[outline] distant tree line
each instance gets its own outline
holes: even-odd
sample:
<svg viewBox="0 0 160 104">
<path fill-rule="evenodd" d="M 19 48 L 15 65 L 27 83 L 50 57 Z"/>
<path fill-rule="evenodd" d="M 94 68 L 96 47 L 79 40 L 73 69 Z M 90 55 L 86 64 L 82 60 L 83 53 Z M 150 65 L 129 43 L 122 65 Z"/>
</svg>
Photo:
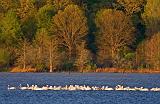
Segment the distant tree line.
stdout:
<svg viewBox="0 0 160 104">
<path fill-rule="evenodd" d="M 98 67 L 107 68 L 113 67 L 116 68 L 126 68 L 130 69 L 149 68 L 156 69 L 160 68 L 160 7 L 159 9 L 160 0 L 1 0 L 0 3 L 0 68 L 5 68 L 18 67 L 22 69 L 34 68 L 38 71 L 76 71 L 93 70 Z"/>
</svg>

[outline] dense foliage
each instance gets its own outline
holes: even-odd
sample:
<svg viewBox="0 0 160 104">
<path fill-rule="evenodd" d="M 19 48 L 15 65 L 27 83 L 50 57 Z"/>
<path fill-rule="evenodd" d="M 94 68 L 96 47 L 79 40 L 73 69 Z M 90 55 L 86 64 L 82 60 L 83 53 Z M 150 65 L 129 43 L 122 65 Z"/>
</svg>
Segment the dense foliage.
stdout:
<svg viewBox="0 0 160 104">
<path fill-rule="evenodd" d="M 159 9 L 160 0 L 1 0 L 0 3 L 0 68 L 17 67 L 21 69 L 33 68 L 37 71 L 69 71 L 67 70 L 78 71 L 91 70 L 97 67 L 132 68 L 138 69 L 141 68 L 160 68 L 160 7 Z"/>
</svg>

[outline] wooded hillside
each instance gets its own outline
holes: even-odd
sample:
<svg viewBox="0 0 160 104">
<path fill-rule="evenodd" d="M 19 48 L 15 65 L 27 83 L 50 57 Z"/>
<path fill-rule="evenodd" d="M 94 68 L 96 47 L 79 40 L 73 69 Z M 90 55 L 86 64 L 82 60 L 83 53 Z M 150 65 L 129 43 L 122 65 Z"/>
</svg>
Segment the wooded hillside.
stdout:
<svg viewBox="0 0 160 104">
<path fill-rule="evenodd" d="M 6 68 L 12 68 L 27 69 L 32 68 L 39 72 L 44 71 L 74 71 L 93 70 L 97 68 L 113 68 L 136 69 L 145 68 L 156 69 L 160 69 L 160 0 L 1 0 L 0 3 L 0 70 Z"/>
</svg>

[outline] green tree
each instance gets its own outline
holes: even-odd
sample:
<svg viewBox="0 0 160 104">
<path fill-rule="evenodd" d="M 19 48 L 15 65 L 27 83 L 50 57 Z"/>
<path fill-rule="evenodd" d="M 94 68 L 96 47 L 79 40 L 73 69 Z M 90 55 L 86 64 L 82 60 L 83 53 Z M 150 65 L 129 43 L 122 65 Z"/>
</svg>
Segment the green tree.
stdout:
<svg viewBox="0 0 160 104">
<path fill-rule="evenodd" d="M 160 21 L 160 11 L 159 7 L 160 3 L 160 0 L 147 0 L 147 3 L 144 10 L 143 16 L 144 22 L 145 20 L 146 30 L 146 34 L 147 36 L 151 36 L 155 34 L 159 31 L 160 31 L 160 25 L 159 27 Z"/>
<path fill-rule="evenodd" d="M 2 48 L 0 48 L 0 66 L 1 68 L 5 66 L 7 66 L 8 62 L 9 64 L 10 58 L 10 53 L 6 50 Z"/>
<path fill-rule="evenodd" d="M 42 7 L 38 10 L 37 17 L 38 27 L 41 28 L 49 28 L 51 21 L 52 17 L 54 14 L 54 7 L 51 5 L 46 5 Z"/>
<path fill-rule="evenodd" d="M 99 11 L 96 16 L 96 24 L 99 31 L 96 37 L 97 45 L 99 50 L 98 51 L 99 58 L 103 63 L 106 59 L 107 60 L 111 61 L 112 64 L 116 66 L 116 60 L 119 56 L 119 53 L 125 49 L 126 47 L 130 48 L 127 46 L 131 45 L 134 40 L 134 28 L 129 17 L 127 17 L 124 13 L 120 11 L 116 11 L 111 9 L 104 9 Z"/>
<path fill-rule="evenodd" d="M 5 44 L 7 47 L 10 46 L 16 45 L 16 43 L 21 35 L 21 29 L 20 24 L 17 18 L 16 13 L 12 11 L 9 11 L 5 14 L 4 19 L 3 17 L 0 24 L 1 26 L 1 30 L 0 28 L 1 32 L 0 34 L 1 42 L 1 43 Z"/>
<path fill-rule="evenodd" d="M 36 33 L 37 25 L 36 26 L 36 21 L 35 17 L 37 12 L 35 5 L 34 7 L 35 0 L 20 0 L 20 4 L 18 9 L 17 7 L 17 14 L 19 17 L 21 21 L 21 29 L 23 34 L 23 38 L 27 39 L 28 40 L 32 40 L 32 39 Z"/>
</svg>

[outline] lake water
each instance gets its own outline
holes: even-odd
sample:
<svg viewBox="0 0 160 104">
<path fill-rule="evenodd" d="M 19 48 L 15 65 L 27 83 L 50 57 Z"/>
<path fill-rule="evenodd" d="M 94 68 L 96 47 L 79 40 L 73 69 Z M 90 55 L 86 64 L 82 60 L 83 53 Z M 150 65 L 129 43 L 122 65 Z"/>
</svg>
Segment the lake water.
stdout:
<svg viewBox="0 0 160 104">
<path fill-rule="evenodd" d="M 76 84 L 80 85 L 99 86 L 99 87 L 104 85 L 105 86 L 114 87 L 119 84 L 126 86 L 135 87 L 141 87 L 141 86 L 149 88 L 156 87 L 160 87 L 160 74 L 130 74 L 108 73 L 110 74 L 104 73 L 84 73 L 86 74 L 78 73 L 71 73 L 70 75 L 67 73 L 0 73 L 0 104 L 160 104 L 160 92 L 150 92 L 128 91 L 32 91 L 12 90 L 8 91 L 7 89 L 7 85 L 15 86 L 19 86 L 19 84 L 25 85 L 28 84 L 32 85 L 33 84 L 37 84 L 38 86 L 49 85 L 59 85 L 63 86 L 68 85 L 76 85 Z"/>
</svg>

